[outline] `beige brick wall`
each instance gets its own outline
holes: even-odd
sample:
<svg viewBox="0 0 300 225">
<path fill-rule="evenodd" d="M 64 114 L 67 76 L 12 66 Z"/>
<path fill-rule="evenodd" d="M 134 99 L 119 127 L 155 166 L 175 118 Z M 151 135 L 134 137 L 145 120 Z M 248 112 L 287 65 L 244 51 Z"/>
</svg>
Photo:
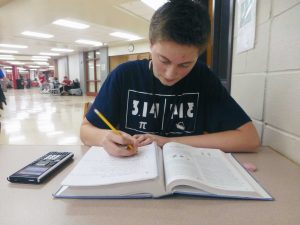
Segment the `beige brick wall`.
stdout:
<svg viewBox="0 0 300 225">
<path fill-rule="evenodd" d="M 241 105 L 251 117 L 261 137 L 263 145 L 269 146 L 280 152 L 292 160 L 300 164 L 300 28 L 300 0 L 257 0 L 256 27 L 255 44 L 254 48 L 239 54 L 236 53 L 236 46 L 237 30 L 234 31 L 234 42 L 232 72 L 232 83 L 231 94 Z"/>
</svg>

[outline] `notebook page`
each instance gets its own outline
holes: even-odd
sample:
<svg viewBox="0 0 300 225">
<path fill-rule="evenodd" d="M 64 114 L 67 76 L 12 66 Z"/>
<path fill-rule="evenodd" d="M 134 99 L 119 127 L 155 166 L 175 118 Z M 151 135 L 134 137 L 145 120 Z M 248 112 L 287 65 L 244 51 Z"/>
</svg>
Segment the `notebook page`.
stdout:
<svg viewBox="0 0 300 225">
<path fill-rule="evenodd" d="M 158 177 L 158 172 L 156 158 L 156 147 L 152 144 L 145 146 L 139 148 L 139 153 L 132 157 L 124 157 L 120 158 L 111 156 L 101 147 L 91 147 L 81 160 L 66 178 L 63 180 L 62 185 L 75 186 L 92 186 L 112 184 L 146 180 Z"/>
</svg>

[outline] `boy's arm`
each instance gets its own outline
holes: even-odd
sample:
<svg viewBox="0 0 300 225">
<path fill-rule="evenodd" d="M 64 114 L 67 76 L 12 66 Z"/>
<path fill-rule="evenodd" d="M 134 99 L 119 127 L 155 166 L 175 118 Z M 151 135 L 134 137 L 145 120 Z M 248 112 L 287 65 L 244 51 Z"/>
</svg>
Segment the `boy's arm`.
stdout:
<svg viewBox="0 0 300 225">
<path fill-rule="evenodd" d="M 82 123 L 80 129 L 80 136 L 81 140 L 85 145 L 92 146 L 101 146 L 111 155 L 119 157 L 126 156 L 131 156 L 137 154 L 137 142 L 135 138 L 126 133 L 120 131 L 121 135 L 116 135 L 112 130 L 102 129 L 94 126 L 85 118 Z M 133 150 L 127 150 L 127 145 L 133 145 Z"/>
<path fill-rule="evenodd" d="M 225 152 L 255 152 L 260 145 L 260 141 L 256 130 L 251 121 L 234 130 L 232 130 L 214 133 L 199 135 L 192 136 L 172 137 L 165 137 L 154 135 L 147 134 L 145 135 L 140 135 L 136 136 L 137 140 L 142 140 L 155 141 L 161 146 L 168 142 L 177 142 L 189 145 L 196 147 L 211 148 L 221 149 Z"/>
</svg>

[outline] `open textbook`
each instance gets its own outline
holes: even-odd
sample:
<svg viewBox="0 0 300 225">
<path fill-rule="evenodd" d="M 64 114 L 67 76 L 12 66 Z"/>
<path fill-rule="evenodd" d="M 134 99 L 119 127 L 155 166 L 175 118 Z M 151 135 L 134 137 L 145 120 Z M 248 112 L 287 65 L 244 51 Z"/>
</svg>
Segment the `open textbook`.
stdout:
<svg viewBox="0 0 300 225">
<path fill-rule="evenodd" d="M 108 155 L 104 149 L 100 147 L 91 147 L 67 177 L 63 180 L 62 185 L 58 191 L 53 195 L 58 198 L 134 198 L 161 197 L 174 194 L 193 195 L 210 197 L 231 198 L 250 199 L 269 200 L 273 199 L 234 158 L 231 154 L 214 149 L 197 148 L 173 142 L 164 145 L 163 150 L 154 143 L 139 148 L 139 152 L 136 156 L 124 158 L 119 158 Z"/>
</svg>

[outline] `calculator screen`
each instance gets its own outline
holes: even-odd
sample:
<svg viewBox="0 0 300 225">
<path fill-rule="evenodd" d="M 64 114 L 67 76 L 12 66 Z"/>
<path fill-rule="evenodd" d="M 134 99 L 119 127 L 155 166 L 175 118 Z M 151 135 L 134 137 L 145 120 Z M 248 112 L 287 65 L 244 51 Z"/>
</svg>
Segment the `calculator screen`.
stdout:
<svg viewBox="0 0 300 225">
<path fill-rule="evenodd" d="M 41 167 L 29 166 L 27 167 L 17 173 L 21 174 L 34 175 L 39 175 L 46 171 L 49 168 Z"/>
</svg>

